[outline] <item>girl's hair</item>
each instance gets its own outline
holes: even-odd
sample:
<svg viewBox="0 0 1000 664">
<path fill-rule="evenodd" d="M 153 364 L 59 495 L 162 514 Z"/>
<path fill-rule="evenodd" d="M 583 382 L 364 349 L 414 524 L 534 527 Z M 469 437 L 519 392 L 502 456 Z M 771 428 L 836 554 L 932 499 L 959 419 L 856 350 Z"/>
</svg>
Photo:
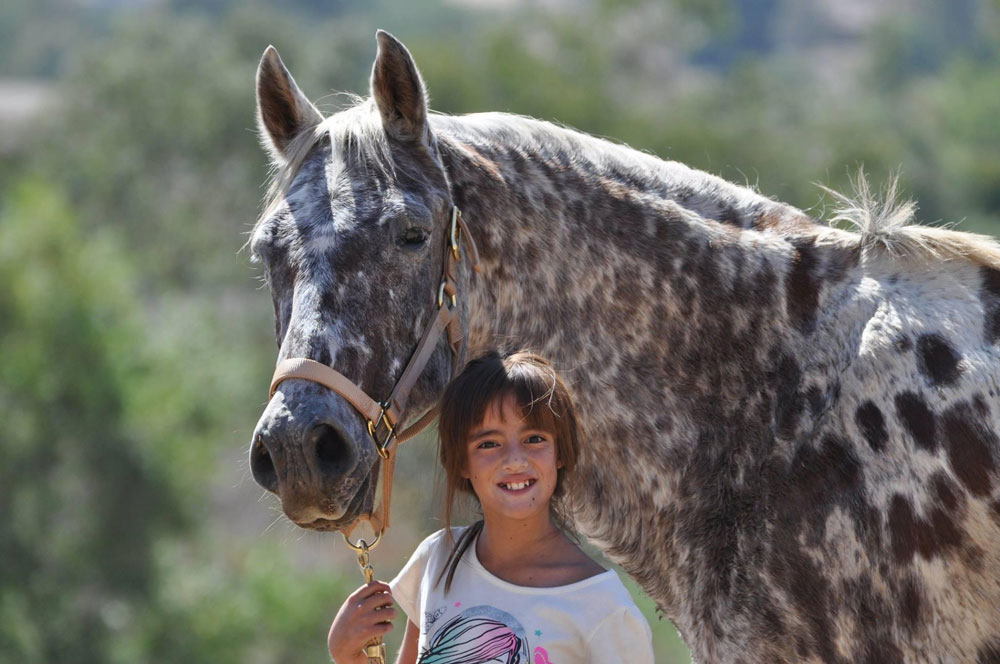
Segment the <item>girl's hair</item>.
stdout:
<svg viewBox="0 0 1000 664">
<path fill-rule="evenodd" d="M 507 355 L 490 351 L 471 361 L 447 387 L 442 397 L 438 428 L 440 461 L 445 471 L 446 489 L 444 516 L 446 535 L 453 548 L 436 582 L 445 576 L 445 593 L 449 590 L 459 560 L 484 527 L 482 519 L 466 529 L 456 543 L 452 538 L 451 523 L 455 498 L 460 493 L 476 499 L 471 482 L 462 476 L 467 464 L 467 443 L 472 430 L 483 421 L 488 408 L 498 406 L 507 398 L 513 398 L 530 427 L 553 432 L 557 458 L 561 465 L 557 472 L 557 481 L 550 506 L 555 524 L 564 529 L 568 521 L 564 503 L 566 478 L 575 468 L 580 446 L 580 435 L 575 408 L 568 387 L 547 361 L 534 353 L 522 351 Z"/>
</svg>

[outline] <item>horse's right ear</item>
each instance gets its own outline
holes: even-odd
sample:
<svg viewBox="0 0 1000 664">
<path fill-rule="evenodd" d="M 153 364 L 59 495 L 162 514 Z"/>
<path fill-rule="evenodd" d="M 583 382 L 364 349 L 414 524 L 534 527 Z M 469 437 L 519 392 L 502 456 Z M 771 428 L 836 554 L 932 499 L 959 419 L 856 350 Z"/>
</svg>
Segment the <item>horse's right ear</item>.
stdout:
<svg viewBox="0 0 1000 664">
<path fill-rule="evenodd" d="M 261 59 L 256 77 L 257 111 L 258 126 L 262 141 L 277 161 L 284 161 L 287 155 L 287 149 L 292 140 L 304 130 L 313 128 L 323 120 L 322 114 L 303 94 L 282 62 L 274 46 L 268 46 Z"/>
</svg>

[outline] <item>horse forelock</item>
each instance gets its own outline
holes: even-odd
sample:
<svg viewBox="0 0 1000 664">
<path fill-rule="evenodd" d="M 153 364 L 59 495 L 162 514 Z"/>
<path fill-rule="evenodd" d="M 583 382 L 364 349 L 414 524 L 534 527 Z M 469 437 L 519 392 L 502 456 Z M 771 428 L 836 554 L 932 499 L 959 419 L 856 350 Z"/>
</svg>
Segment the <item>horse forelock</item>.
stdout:
<svg viewBox="0 0 1000 664">
<path fill-rule="evenodd" d="M 383 129 L 377 108 L 371 99 L 356 98 L 353 105 L 329 116 L 315 126 L 300 133 L 290 142 L 280 163 L 272 164 L 271 174 L 261 211 L 256 225 L 270 217 L 281 203 L 309 155 L 325 141 L 329 141 L 332 150 L 339 150 L 354 163 L 361 164 L 388 179 L 395 171 L 395 166 L 387 137 Z"/>
</svg>

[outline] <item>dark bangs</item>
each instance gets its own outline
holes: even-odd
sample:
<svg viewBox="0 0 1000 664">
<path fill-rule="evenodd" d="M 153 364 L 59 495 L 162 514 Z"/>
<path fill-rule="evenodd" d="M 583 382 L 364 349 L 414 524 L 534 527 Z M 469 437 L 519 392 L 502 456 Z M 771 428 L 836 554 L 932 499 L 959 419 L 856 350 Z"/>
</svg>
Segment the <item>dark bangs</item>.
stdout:
<svg viewBox="0 0 1000 664">
<path fill-rule="evenodd" d="M 484 420 L 488 408 L 497 407 L 507 398 L 513 398 L 530 427 L 554 433 L 559 459 L 567 471 L 574 467 L 578 445 L 575 416 L 567 389 L 552 367 L 541 358 L 531 353 L 521 352 L 505 357 L 496 352 L 491 352 L 469 363 L 462 372 L 448 387 L 443 397 L 439 421 L 439 435 L 441 439 L 441 460 L 446 469 L 464 467 L 465 444 L 473 430 Z M 453 458 L 452 454 L 460 454 L 460 459 Z"/>
</svg>

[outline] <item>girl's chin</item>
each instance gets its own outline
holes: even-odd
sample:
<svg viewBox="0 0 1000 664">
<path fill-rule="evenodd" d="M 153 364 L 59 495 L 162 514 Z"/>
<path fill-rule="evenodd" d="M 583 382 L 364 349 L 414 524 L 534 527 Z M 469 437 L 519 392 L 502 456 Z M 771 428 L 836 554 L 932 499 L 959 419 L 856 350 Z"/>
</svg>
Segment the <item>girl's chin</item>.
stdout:
<svg viewBox="0 0 1000 664">
<path fill-rule="evenodd" d="M 523 504 L 500 504 L 489 506 L 483 506 L 484 518 L 488 523 L 492 521 L 532 521 L 548 518 L 549 513 L 548 504 L 528 500 Z"/>
</svg>

